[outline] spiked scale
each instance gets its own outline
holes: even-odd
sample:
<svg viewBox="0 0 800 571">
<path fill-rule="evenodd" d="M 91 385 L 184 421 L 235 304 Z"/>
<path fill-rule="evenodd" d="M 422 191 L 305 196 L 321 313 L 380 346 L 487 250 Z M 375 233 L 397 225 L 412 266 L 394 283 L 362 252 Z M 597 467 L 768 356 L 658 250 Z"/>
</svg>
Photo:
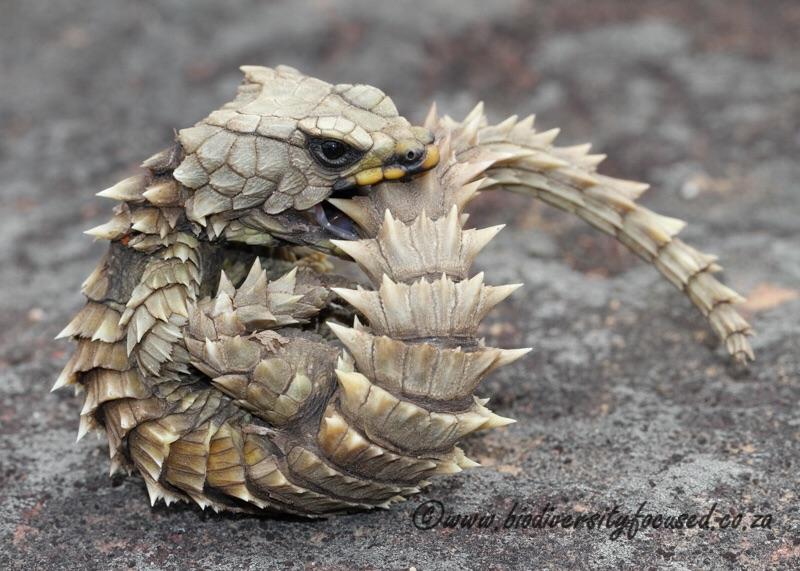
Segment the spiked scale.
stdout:
<svg viewBox="0 0 800 571">
<path fill-rule="evenodd" d="M 53 388 L 72 386 L 85 394 L 78 435 L 104 430 L 109 443 L 112 470 L 136 471 L 144 478 L 151 502 L 191 501 L 216 510 L 275 511 L 307 516 L 389 506 L 424 488 L 431 478 L 478 466 L 457 445 L 476 431 L 502 427 L 514 421 L 492 412 L 475 393 L 489 373 L 524 356 L 530 350 L 489 347 L 477 334 L 481 320 L 519 285 L 488 285 L 482 273 L 470 273 L 475 258 L 503 226 L 466 229 L 468 203 L 485 189 L 504 188 L 530 195 L 579 216 L 629 247 L 690 297 L 738 360 L 750 359 L 749 326 L 732 307 L 741 298 L 712 277 L 717 261 L 674 238 L 684 224 L 641 207 L 635 201 L 648 186 L 599 175 L 595 169 L 604 156 L 589 154 L 589 146 L 554 147 L 557 130 L 536 132 L 532 116 L 489 125 L 479 105 L 460 123 L 431 110 L 425 128 L 409 126 L 382 91 L 363 85 L 330 85 L 288 68 L 244 67 L 245 79 L 234 99 L 191 128 L 181 130 L 174 145 L 143 162 L 144 171 L 98 194 L 118 202 L 110 221 L 86 233 L 111 242 L 110 250 L 82 286 L 88 302 L 60 333 L 78 344 Z M 308 154 L 307 137 L 338 137 L 354 148 L 363 161 L 335 179 Z M 320 253 L 309 254 L 307 245 L 354 260 L 365 282 L 330 273 L 332 266 Z M 370 193 L 332 193 L 361 183 L 372 185 Z M 409 151 L 420 162 L 403 166 L 397 161 Z"/>
<path fill-rule="evenodd" d="M 469 465 L 454 444 L 475 431 L 503 426 L 513 421 L 490 412 L 473 394 L 481 379 L 493 370 L 524 355 L 529 349 L 510 351 L 486 347 L 477 337 L 477 327 L 485 315 L 519 286 L 486 286 L 481 273 L 469 278 L 470 265 L 479 251 L 495 236 L 501 227 L 465 231 L 460 210 L 474 194 L 470 167 L 444 162 L 436 171 L 420 179 L 417 204 L 396 209 L 406 221 L 399 220 L 387 209 L 373 239 L 335 243 L 352 257 L 371 279 L 375 290 L 334 288 L 335 292 L 358 310 L 369 321 L 366 327 L 357 322 L 352 328 L 333 323 L 328 324 L 348 350 L 336 370 L 341 397 L 332 405 L 321 428 L 320 439 L 326 445 L 331 422 L 362 447 L 378 447 L 374 454 L 399 454 L 407 458 L 426 456 L 432 464 L 429 470 L 443 474 Z M 427 216 L 425 205 L 441 213 L 436 218 Z M 452 185 L 466 180 L 460 188 L 443 188 L 443 180 Z M 369 209 L 362 200 L 363 220 L 369 220 Z M 382 189 L 378 189 L 374 200 L 383 200 Z M 445 195 L 453 202 L 435 204 Z M 413 208 L 421 209 L 414 217 Z"/>
</svg>

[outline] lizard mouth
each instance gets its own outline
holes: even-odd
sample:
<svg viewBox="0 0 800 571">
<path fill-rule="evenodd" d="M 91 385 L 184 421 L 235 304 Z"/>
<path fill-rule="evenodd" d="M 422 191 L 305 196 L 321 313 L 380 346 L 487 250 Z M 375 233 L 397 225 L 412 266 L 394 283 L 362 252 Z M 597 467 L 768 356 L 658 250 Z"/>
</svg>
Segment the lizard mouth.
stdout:
<svg viewBox="0 0 800 571">
<path fill-rule="evenodd" d="M 359 196 L 368 196 L 375 184 L 385 181 L 407 180 L 436 166 L 439 161 L 439 149 L 434 143 L 425 147 L 423 152 L 403 157 L 395 157 L 384 166 L 364 170 L 350 176 L 338 180 L 333 186 L 333 191 L 329 198 L 314 206 L 314 214 L 317 224 L 333 238 L 344 240 L 356 240 L 360 238 L 359 229 L 363 225 L 359 223 L 360 209 L 356 207 L 352 199 Z"/>
<path fill-rule="evenodd" d="M 327 200 L 314 206 L 314 214 L 317 222 L 322 229 L 335 238 L 345 240 L 355 240 L 360 239 L 357 230 L 357 226 L 353 219 Z"/>
<path fill-rule="evenodd" d="M 346 189 L 334 190 L 330 196 L 322 202 L 315 205 L 313 211 L 316 222 L 330 237 L 343 240 L 356 240 L 360 239 L 358 217 L 353 210 L 354 198 L 368 196 L 372 191 L 372 185 L 352 186 Z"/>
<path fill-rule="evenodd" d="M 394 156 L 382 166 L 366 169 L 352 175 L 337 180 L 332 187 L 334 193 L 347 191 L 357 188 L 364 188 L 385 181 L 406 179 L 414 175 L 430 170 L 438 164 L 440 156 L 438 146 L 432 143 L 418 150 L 409 150 L 403 156 Z"/>
</svg>

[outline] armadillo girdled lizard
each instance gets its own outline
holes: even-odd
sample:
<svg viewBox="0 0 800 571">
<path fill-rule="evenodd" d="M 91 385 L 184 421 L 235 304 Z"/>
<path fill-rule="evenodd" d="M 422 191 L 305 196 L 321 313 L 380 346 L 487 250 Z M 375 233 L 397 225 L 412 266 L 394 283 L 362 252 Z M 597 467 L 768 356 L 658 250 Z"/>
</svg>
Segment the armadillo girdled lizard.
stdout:
<svg viewBox="0 0 800 571">
<path fill-rule="evenodd" d="M 683 290 L 704 314 L 736 360 L 752 359 L 748 325 L 732 307 L 741 297 L 714 279 L 715 259 L 673 238 L 684 223 L 653 213 L 634 202 L 647 185 L 609 178 L 594 171 L 602 156 L 588 154 L 588 146 L 554 147 L 556 131 L 536 132 L 531 118 L 489 125 L 479 105 L 460 123 L 431 111 L 424 126 L 411 126 L 382 91 L 365 85 L 331 85 L 288 68 L 244 67 L 245 79 L 234 100 L 177 136 L 175 145 L 143 162 L 144 171 L 98 194 L 119 201 L 111 221 L 87 233 L 111 242 L 108 253 L 82 286 L 88 302 L 61 334 L 78 344 L 54 388 L 71 385 L 85 393 L 79 435 L 100 429 L 109 440 L 112 473 L 121 468 L 142 474 L 152 501 L 190 500 L 215 509 L 280 511 L 309 516 L 390 505 L 418 491 L 432 477 L 477 465 L 455 445 L 469 433 L 513 422 L 491 412 L 473 393 L 483 377 L 528 352 L 487 347 L 476 331 L 482 318 L 518 286 L 491 286 L 469 271 L 474 258 L 501 228 L 465 229 L 465 207 L 480 190 L 503 188 L 529 194 L 577 215 L 620 240 Z M 321 252 L 356 261 L 370 285 L 364 287 L 336 274 Z"/>
</svg>

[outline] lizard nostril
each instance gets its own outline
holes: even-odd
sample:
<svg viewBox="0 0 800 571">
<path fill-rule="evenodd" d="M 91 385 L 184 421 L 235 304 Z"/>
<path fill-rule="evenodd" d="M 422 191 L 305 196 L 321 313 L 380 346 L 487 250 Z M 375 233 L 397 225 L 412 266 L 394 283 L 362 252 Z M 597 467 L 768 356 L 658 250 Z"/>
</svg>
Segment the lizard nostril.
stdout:
<svg viewBox="0 0 800 571">
<path fill-rule="evenodd" d="M 409 149 L 402 155 L 401 159 L 404 164 L 410 165 L 415 163 L 419 161 L 422 156 L 424 151 L 421 149 Z"/>
</svg>

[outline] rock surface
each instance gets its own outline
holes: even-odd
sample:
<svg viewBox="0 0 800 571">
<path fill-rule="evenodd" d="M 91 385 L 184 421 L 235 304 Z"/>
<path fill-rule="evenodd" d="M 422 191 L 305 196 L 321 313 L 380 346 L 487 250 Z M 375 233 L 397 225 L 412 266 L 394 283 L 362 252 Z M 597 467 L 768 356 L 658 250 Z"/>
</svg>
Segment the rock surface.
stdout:
<svg viewBox="0 0 800 571">
<path fill-rule="evenodd" d="M 794 2 L 565 1 L 556 3 L 431 1 L 406 3 L 295 1 L 124 2 L 120 0 L 25 1 L 4 4 L 0 27 L 0 204 L 0 287 L 0 567 L 8 569 L 314 568 L 331 569 L 671 568 L 800 567 L 800 297 L 800 60 L 800 11 Z M 92 194 L 126 175 L 143 159 L 170 142 L 173 127 L 189 126 L 232 95 L 242 63 L 289 64 L 332 81 L 369 82 L 386 90 L 409 117 L 419 120 L 434 97 L 442 110 L 460 117 L 480 98 L 496 117 L 537 112 L 543 127 L 561 126 L 564 143 L 590 140 L 609 157 L 603 172 L 654 183 L 643 202 L 658 212 L 688 220 L 685 240 L 720 257 L 728 283 L 750 297 L 746 310 L 755 325 L 757 362 L 746 373 L 730 367 L 705 323 L 684 298 L 632 255 L 578 221 L 514 196 L 487 196 L 475 207 L 477 223 L 510 223 L 479 263 L 493 283 L 523 281 L 527 285 L 497 312 L 485 334 L 502 346 L 534 346 L 532 355 L 484 384 L 498 412 L 520 422 L 466 442 L 465 449 L 486 467 L 435 482 L 427 492 L 392 510 L 311 522 L 202 513 L 191 506 L 149 508 L 143 483 L 136 477 L 108 478 L 106 445 L 90 437 L 75 445 L 79 404 L 69 393 L 47 393 L 70 347 L 52 338 L 82 303 L 78 287 L 103 250 L 80 232 L 104 220 L 110 207 Z M 738 530 L 642 530 L 632 539 L 611 539 L 611 529 L 502 529 L 505 516 L 516 501 L 516 514 L 537 513 L 549 502 L 560 513 L 632 512 L 646 500 L 645 513 L 688 513 L 745 514 Z M 496 512 L 499 528 L 416 530 L 410 514 L 426 500 L 441 500 L 448 513 Z M 772 514 L 771 529 L 748 529 L 755 514 Z"/>
</svg>

